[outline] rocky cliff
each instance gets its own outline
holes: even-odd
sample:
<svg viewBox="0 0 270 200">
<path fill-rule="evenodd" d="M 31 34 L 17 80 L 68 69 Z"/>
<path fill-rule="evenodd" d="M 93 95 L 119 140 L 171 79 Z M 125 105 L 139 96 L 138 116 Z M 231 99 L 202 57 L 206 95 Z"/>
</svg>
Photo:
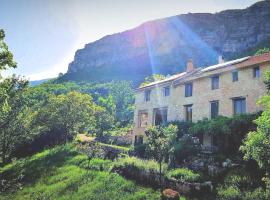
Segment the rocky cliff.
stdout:
<svg viewBox="0 0 270 200">
<path fill-rule="evenodd" d="M 63 77 L 63 79 L 82 81 L 83 80 L 103 82 L 113 80 L 131 80 L 138 84 L 144 77 L 153 73 L 172 74 L 185 70 L 185 64 L 188 59 L 193 59 L 195 66 L 205 66 L 216 63 L 218 55 L 221 54 L 227 59 L 246 55 L 251 53 L 257 48 L 261 46 L 270 46 L 270 0 L 259 2 L 245 9 L 239 10 L 228 10 L 213 14 L 207 13 L 184 14 L 167 18 L 147 22 L 134 29 L 119 33 L 107 36 L 99 40 L 92 43 L 86 44 L 84 48 L 77 51 L 75 55 L 74 60 L 69 66 L 68 71 Z"/>
</svg>

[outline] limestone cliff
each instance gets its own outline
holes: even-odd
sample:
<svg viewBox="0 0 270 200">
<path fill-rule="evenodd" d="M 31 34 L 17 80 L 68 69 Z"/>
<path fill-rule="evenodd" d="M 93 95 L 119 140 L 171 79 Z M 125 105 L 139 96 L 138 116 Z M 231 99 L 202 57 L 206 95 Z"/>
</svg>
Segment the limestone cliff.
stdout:
<svg viewBox="0 0 270 200">
<path fill-rule="evenodd" d="M 173 74 L 185 70 L 185 64 L 188 59 L 193 59 L 195 66 L 204 66 L 216 63 L 218 55 L 221 54 L 227 59 L 249 54 L 260 46 L 270 46 L 270 0 L 259 2 L 245 9 L 239 10 L 228 10 L 213 14 L 207 13 L 190 13 L 152 21 L 143 24 L 136 28 L 124 32 L 111 35 L 105 37 L 92 43 L 86 44 L 84 48 L 77 51 L 75 55 L 74 60 L 69 66 L 68 72 L 63 77 L 63 79 L 74 80 L 85 80 L 102 82 L 113 80 L 131 80 L 138 84 L 145 77 L 152 73 Z"/>
</svg>

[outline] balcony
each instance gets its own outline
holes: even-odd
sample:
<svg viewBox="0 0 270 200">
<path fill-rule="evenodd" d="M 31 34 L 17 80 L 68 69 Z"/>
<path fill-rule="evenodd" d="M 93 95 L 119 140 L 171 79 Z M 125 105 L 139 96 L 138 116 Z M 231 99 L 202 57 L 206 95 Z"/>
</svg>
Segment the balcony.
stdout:
<svg viewBox="0 0 270 200">
<path fill-rule="evenodd" d="M 208 146 L 202 145 L 201 148 L 201 152 L 207 154 L 212 154 L 217 152 L 218 151 L 218 147 L 216 146 Z"/>
</svg>

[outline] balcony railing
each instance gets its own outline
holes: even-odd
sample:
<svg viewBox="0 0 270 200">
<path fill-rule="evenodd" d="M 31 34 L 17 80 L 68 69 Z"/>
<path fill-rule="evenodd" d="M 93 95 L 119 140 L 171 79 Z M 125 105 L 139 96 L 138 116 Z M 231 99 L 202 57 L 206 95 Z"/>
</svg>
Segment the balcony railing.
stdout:
<svg viewBox="0 0 270 200">
<path fill-rule="evenodd" d="M 202 145 L 201 147 L 201 151 L 204 153 L 216 153 L 218 151 L 218 147 L 216 146 L 206 146 Z"/>
</svg>

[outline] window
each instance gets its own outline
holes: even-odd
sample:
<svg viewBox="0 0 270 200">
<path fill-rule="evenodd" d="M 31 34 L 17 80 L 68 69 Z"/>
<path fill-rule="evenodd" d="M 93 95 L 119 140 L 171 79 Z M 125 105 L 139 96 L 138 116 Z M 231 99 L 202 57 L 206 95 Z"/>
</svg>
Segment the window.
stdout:
<svg viewBox="0 0 270 200">
<path fill-rule="evenodd" d="M 185 97 L 189 97 L 192 96 L 193 84 L 191 83 L 186 83 L 185 86 Z"/>
<path fill-rule="evenodd" d="M 211 78 L 212 84 L 212 90 L 220 88 L 219 87 L 219 76 L 214 76 Z"/>
<path fill-rule="evenodd" d="M 139 135 L 141 136 L 137 136 L 136 134 L 135 139 L 135 144 L 139 145 L 137 144 L 143 144 L 143 136 Z"/>
<path fill-rule="evenodd" d="M 138 136 L 136 134 L 134 143 L 137 144 L 138 142 Z"/>
<path fill-rule="evenodd" d="M 151 100 L 150 99 L 151 90 L 146 90 L 145 93 L 145 100 L 146 102 Z"/>
<path fill-rule="evenodd" d="M 238 71 L 233 71 L 232 74 L 232 81 L 234 82 L 238 81 Z"/>
<path fill-rule="evenodd" d="M 213 135 L 212 138 L 212 146 L 218 146 L 218 137 L 215 135 Z"/>
<path fill-rule="evenodd" d="M 233 100 L 233 105 L 234 113 L 235 115 L 240 114 L 246 113 L 246 99 L 244 98 L 236 98 L 234 99 Z"/>
<path fill-rule="evenodd" d="M 168 86 L 166 87 L 164 87 L 164 95 L 165 97 L 170 95 L 170 87 Z"/>
<path fill-rule="evenodd" d="M 191 122 L 192 120 L 192 105 L 185 105 L 185 115 L 186 121 L 187 121 Z"/>
<path fill-rule="evenodd" d="M 148 113 L 146 112 L 139 112 L 139 127 L 147 127 L 148 121 Z"/>
<path fill-rule="evenodd" d="M 253 69 L 253 77 L 256 78 L 260 77 L 260 70 L 259 66 L 255 67 Z"/>
<path fill-rule="evenodd" d="M 212 119 L 217 117 L 219 113 L 219 101 L 212 101 L 210 102 L 211 112 L 211 117 Z"/>
<path fill-rule="evenodd" d="M 161 125 L 167 123 L 167 108 L 155 108 L 154 111 L 154 122 L 155 126 Z"/>
</svg>

